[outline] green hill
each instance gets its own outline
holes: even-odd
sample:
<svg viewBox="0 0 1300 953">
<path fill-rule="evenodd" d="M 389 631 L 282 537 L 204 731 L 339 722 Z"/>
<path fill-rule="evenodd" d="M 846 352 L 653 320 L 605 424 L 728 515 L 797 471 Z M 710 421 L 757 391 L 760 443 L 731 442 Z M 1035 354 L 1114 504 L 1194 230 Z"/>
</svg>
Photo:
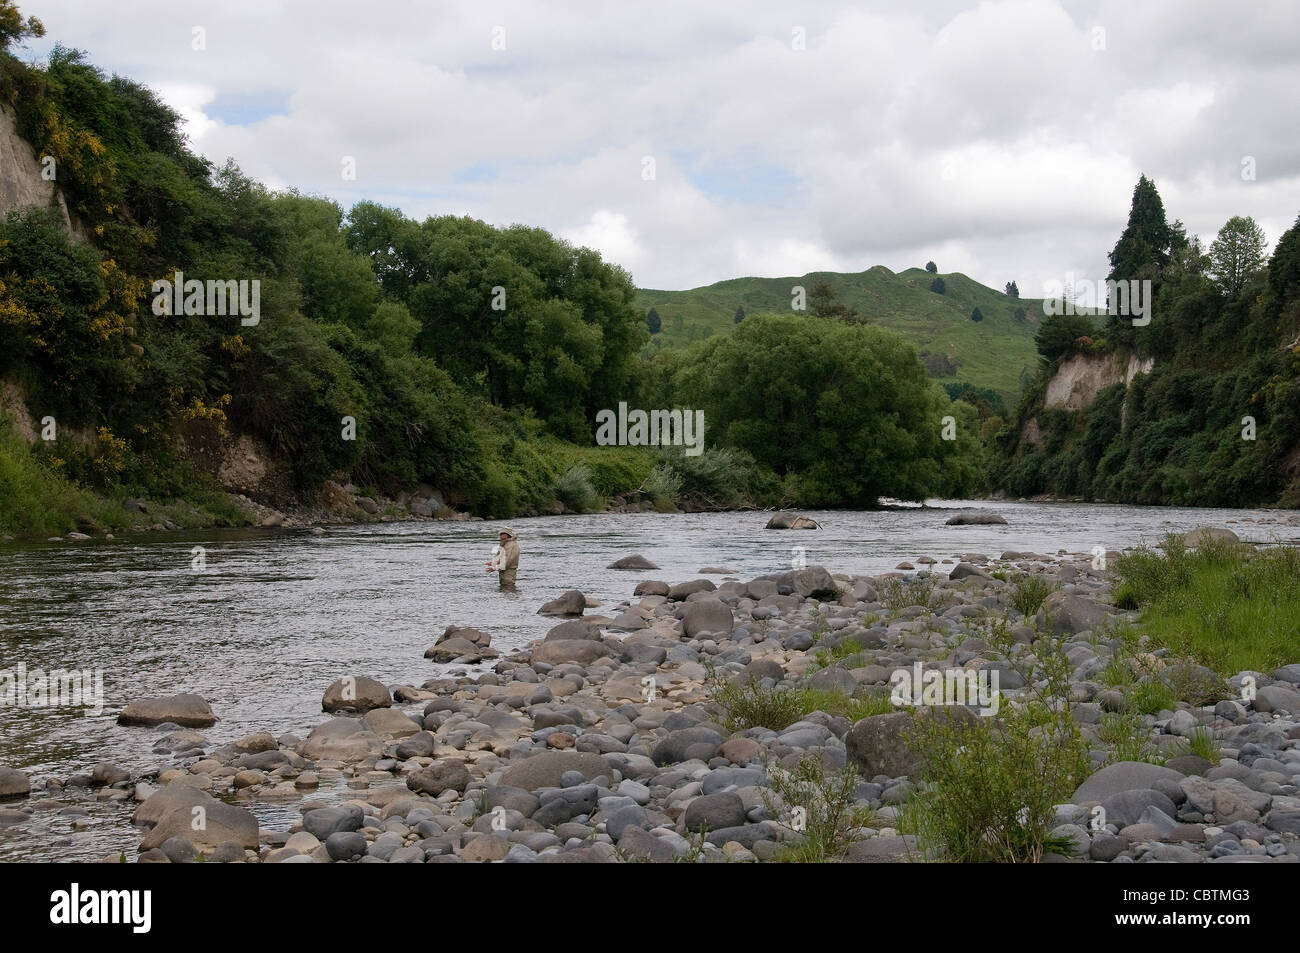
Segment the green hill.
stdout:
<svg viewBox="0 0 1300 953">
<path fill-rule="evenodd" d="M 1039 360 L 1033 338 L 1043 316 L 1041 301 L 1008 296 L 958 273 L 940 275 L 946 287 L 944 295 L 929 291 L 934 275 L 916 267 L 896 274 L 881 265 L 857 274 L 815 272 L 796 278 L 737 278 L 686 291 L 637 289 L 636 303 L 644 315 L 653 307 L 660 316 L 662 330 L 645 346 L 646 353 L 682 346 L 718 333 L 730 333 L 738 305 L 750 316 L 765 313 L 790 313 L 792 286 L 801 285 L 810 292 L 817 283 L 830 284 L 841 303 L 858 311 L 868 322 L 902 334 L 922 352 L 931 376 L 942 381 L 962 381 L 996 390 L 1012 403 L 1019 392 L 1021 373 L 1034 370 Z M 984 321 L 971 321 L 970 314 L 978 306 Z M 1017 308 L 1024 309 L 1024 321 L 1014 317 Z"/>
</svg>

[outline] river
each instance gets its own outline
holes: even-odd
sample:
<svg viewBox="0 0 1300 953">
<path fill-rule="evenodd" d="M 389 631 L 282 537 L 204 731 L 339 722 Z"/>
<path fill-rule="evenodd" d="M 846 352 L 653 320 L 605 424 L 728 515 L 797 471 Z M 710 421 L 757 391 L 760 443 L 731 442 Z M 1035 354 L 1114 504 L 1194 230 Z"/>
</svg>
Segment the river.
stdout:
<svg viewBox="0 0 1300 953">
<path fill-rule="evenodd" d="M 929 506 L 867 511 L 807 512 L 824 526 L 820 531 L 765 531 L 766 513 L 608 514 L 515 520 L 522 550 L 517 594 L 501 594 L 483 567 L 502 523 L 483 521 L 368 524 L 325 528 L 324 534 L 282 529 L 188 531 L 85 542 L 0 544 L 0 669 L 102 669 L 106 704 L 100 715 L 77 709 L 0 706 L 0 765 L 27 770 L 34 788 L 48 777 L 64 778 L 104 759 L 134 770 L 160 767 L 169 759 L 149 753 L 156 730 L 118 727 L 114 717 L 131 698 L 191 691 L 203 695 L 221 720 L 204 734 L 217 745 L 262 729 L 303 734 L 322 719 L 321 692 L 335 679 L 351 673 L 416 685 L 449 667 L 424 661 L 423 652 L 450 623 L 485 629 L 503 653 L 542 636 L 555 621 L 536 614 L 538 605 L 573 587 L 609 605 L 628 598 L 636 582 L 647 577 L 673 582 L 695 577 L 703 567 L 725 566 L 742 578 L 789 569 L 794 547 L 804 547 L 806 560 L 835 572 L 877 573 L 926 554 L 940 560 L 965 553 L 1117 551 L 1202 525 L 1227 526 L 1249 541 L 1300 542 L 1300 517 L 1294 511 L 1185 509 L 1056 503 L 930 501 Z M 37 829 L 0 827 L 0 858 L 91 859 L 138 839 L 120 825 L 125 806 L 93 812 L 89 834 L 51 820 Z M 996 510 L 1008 525 L 948 527 L 944 509 L 967 505 Z M 635 552 L 659 565 L 658 571 L 616 572 L 604 567 Z M 194 546 L 205 548 L 205 571 L 192 569 Z M 277 819 L 270 808 L 262 823 Z"/>
</svg>

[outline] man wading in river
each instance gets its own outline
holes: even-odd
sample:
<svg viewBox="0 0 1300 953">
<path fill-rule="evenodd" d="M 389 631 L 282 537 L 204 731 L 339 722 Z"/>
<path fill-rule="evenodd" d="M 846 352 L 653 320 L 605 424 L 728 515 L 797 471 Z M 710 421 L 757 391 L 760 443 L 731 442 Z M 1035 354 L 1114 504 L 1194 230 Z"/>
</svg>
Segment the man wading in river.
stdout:
<svg viewBox="0 0 1300 953">
<path fill-rule="evenodd" d="M 499 585 L 502 590 L 515 590 L 516 575 L 520 552 L 517 537 L 511 528 L 503 528 L 499 535 L 500 544 L 499 550 L 487 565 L 487 573 L 497 569 L 499 573 Z"/>
</svg>

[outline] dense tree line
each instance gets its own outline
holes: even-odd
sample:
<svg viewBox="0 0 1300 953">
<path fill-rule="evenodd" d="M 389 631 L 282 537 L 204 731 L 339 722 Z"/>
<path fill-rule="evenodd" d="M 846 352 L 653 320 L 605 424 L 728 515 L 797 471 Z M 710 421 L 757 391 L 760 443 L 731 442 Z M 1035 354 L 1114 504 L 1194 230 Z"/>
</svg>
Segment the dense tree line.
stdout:
<svg viewBox="0 0 1300 953">
<path fill-rule="evenodd" d="M 1044 363 L 1036 380 L 1026 390 L 1014 424 L 1000 434 L 992 482 L 1017 495 L 1046 493 L 1150 504 L 1241 506 L 1275 503 L 1300 506 L 1300 221 L 1285 233 L 1267 260 L 1263 233 L 1252 219 L 1236 215 L 1223 225 L 1208 251 L 1177 222 L 1168 223 L 1156 185 L 1144 176 L 1135 188 L 1128 223 L 1110 255 L 1112 280 L 1151 280 L 1154 295 L 1149 324 L 1140 325 L 1124 314 L 1061 314 L 1046 318 L 1035 337 Z M 1084 411 L 1042 410 L 1045 385 L 1062 360 L 1080 352 L 1123 361 L 1130 355 L 1155 362 L 1150 372 L 1108 388 Z M 1039 425 L 1041 443 L 1024 437 L 1030 417 Z"/>
<path fill-rule="evenodd" d="M 661 322 L 634 307 L 632 277 L 590 249 L 574 247 L 539 229 L 441 215 L 418 221 L 369 201 L 345 210 L 326 198 L 266 190 L 230 161 L 219 168 L 188 150 L 178 115 L 143 85 L 94 69 L 80 52 L 56 46 L 45 64 L 34 66 L 0 51 L 0 93 L 36 157 L 51 156 L 79 238 L 70 235 L 56 209 L 22 209 L 0 224 L 0 380 L 18 383 L 33 419 L 57 418 L 60 438 L 29 448 L 0 425 L 0 496 L 46 478 L 92 488 L 106 497 L 194 498 L 216 492 L 213 454 L 241 434 L 262 441 L 289 472 L 275 502 L 310 499 L 329 478 L 392 494 L 425 481 L 486 516 L 539 512 L 561 501 L 642 492 L 683 504 L 792 503 L 865 506 L 884 495 L 914 498 L 976 489 L 980 462 L 975 409 L 928 381 L 914 350 L 893 334 L 860 325 L 861 317 L 819 287 L 812 297 L 815 315 L 836 320 L 748 318 L 737 308 L 735 334 L 646 360 L 638 352 Z M 704 455 L 593 445 L 595 413 L 624 401 L 643 407 L 700 407 L 709 414 Z M 179 273 L 188 279 L 259 283 L 259 320 L 157 306 L 154 283 Z M 0 48 L 38 30 L 0 0 Z M 945 416 L 958 423 L 955 439 L 940 437 Z"/>
</svg>

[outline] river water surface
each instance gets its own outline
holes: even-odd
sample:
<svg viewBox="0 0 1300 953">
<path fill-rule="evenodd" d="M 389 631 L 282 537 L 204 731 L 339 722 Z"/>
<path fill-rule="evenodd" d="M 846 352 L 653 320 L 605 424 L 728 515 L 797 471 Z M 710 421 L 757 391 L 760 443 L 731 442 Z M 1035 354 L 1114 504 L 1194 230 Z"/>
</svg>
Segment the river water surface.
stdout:
<svg viewBox="0 0 1300 953">
<path fill-rule="evenodd" d="M 1247 541 L 1300 543 L 1300 517 L 1293 511 L 1147 508 L 1090 504 L 932 501 L 926 506 L 859 512 L 808 512 L 824 526 L 821 531 L 765 531 L 767 513 L 621 514 L 533 518 L 513 522 L 522 550 L 517 594 L 501 594 L 483 567 L 502 523 L 485 521 L 370 524 L 326 528 L 323 536 L 300 530 L 185 531 L 102 541 L 0 545 L 0 669 L 102 669 L 106 704 L 99 716 L 78 709 L 0 707 L 0 765 L 24 769 L 38 787 L 49 777 L 65 778 L 105 759 L 135 770 L 164 766 L 167 758 L 149 753 L 156 730 L 116 726 L 116 715 L 131 698 L 190 691 L 206 697 L 220 721 L 205 733 L 215 746 L 261 729 L 304 735 L 323 718 L 320 703 L 325 686 L 343 675 L 367 674 L 389 684 L 418 684 L 448 668 L 427 662 L 422 655 L 448 624 L 487 630 L 503 654 L 541 636 L 557 621 L 535 614 L 540 604 L 573 587 L 612 607 L 646 577 L 681 582 L 705 567 L 731 567 L 741 579 L 790 568 L 793 547 L 833 572 L 878 573 L 925 555 L 941 560 L 968 553 L 1110 551 L 1159 542 L 1165 533 L 1204 525 L 1227 526 Z M 93 811 L 91 830 L 72 833 L 69 820 L 0 829 L 0 858 L 90 859 L 133 846 L 139 835 L 122 828 L 123 807 Z M 944 509 L 968 505 L 997 511 L 1008 525 L 948 527 Z M 604 567 L 635 552 L 661 567 L 654 572 L 616 572 Z M 191 569 L 191 549 L 206 549 L 206 572 Z M 265 826 L 289 824 L 270 808 L 258 814 Z"/>
</svg>

